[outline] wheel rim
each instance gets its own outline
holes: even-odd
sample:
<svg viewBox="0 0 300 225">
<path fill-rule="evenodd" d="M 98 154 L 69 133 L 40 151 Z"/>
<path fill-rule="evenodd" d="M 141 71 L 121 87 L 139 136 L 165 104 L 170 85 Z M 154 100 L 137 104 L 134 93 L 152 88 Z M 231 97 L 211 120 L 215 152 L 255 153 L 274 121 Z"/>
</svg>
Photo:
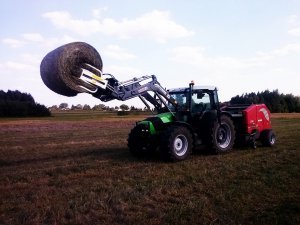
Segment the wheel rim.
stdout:
<svg viewBox="0 0 300 225">
<path fill-rule="evenodd" d="M 175 139 L 173 144 L 175 152 L 175 153 L 177 156 L 181 156 L 185 155 L 185 154 L 187 151 L 188 147 L 188 143 L 187 138 L 183 135 L 178 135 Z"/>
<path fill-rule="evenodd" d="M 220 148 L 224 149 L 228 147 L 230 145 L 231 139 L 231 130 L 229 126 L 230 125 L 225 124 L 221 124 L 218 130 L 217 131 L 216 136 L 217 134 L 217 142 Z"/>
</svg>

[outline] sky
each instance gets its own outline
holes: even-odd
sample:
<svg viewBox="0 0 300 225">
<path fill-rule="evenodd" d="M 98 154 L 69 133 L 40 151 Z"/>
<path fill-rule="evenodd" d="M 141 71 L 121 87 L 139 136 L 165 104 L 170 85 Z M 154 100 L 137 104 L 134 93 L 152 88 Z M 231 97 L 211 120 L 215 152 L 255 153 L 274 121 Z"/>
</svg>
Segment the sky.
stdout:
<svg viewBox="0 0 300 225">
<path fill-rule="evenodd" d="M 74 97 L 67 97 L 54 93 L 45 86 L 40 75 L 40 63 L 46 54 L 61 45 L 76 41 L 83 41 L 95 47 L 102 57 L 104 73 L 112 73 L 120 82 L 136 77 L 155 74 L 162 86 L 168 89 L 187 86 L 192 79 L 196 85 L 210 85 L 218 87 L 220 102 L 229 101 L 231 97 L 245 93 L 277 89 L 281 93 L 300 96 L 300 0 L 176 0 L 153 0 L 149 1 L 139 0 L 91 0 L 87 1 L 79 0 L 2 0 L 0 11 L 0 90 L 17 90 L 31 94 L 38 103 L 50 106 L 65 102 L 70 105 L 85 104 L 93 105 L 104 103 L 88 94 L 79 94 Z M 126 102 L 114 101 L 105 104 L 111 106 L 118 106 L 122 104 L 143 106 L 138 98 Z"/>
</svg>

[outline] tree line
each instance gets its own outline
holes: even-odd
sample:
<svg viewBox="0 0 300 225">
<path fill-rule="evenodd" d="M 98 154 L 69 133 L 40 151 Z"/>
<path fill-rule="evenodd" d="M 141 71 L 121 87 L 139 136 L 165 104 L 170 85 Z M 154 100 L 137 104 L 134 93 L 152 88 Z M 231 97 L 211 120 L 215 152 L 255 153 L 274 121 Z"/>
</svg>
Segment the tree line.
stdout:
<svg viewBox="0 0 300 225">
<path fill-rule="evenodd" d="M 50 116 L 51 114 L 47 107 L 43 105 L 36 103 L 34 99 L 31 95 L 27 93 L 23 93 L 17 90 L 13 91 L 9 90 L 6 92 L 0 90 L 0 117 L 14 117 L 45 116 Z"/>
<path fill-rule="evenodd" d="M 299 96 L 295 96 L 291 94 L 280 94 L 277 89 L 272 91 L 266 90 L 265 91 L 256 93 L 252 92 L 253 93 L 247 93 L 240 96 L 238 95 L 234 97 L 231 98 L 230 103 L 231 104 L 257 104 L 262 103 L 266 104 L 266 105 L 272 113 L 285 113 L 300 112 L 300 98 Z"/>
<path fill-rule="evenodd" d="M 83 104 L 71 105 L 70 107 L 68 103 L 61 103 L 58 105 L 54 105 L 50 107 L 49 108 L 50 111 L 55 111 L 60 110 L 58 111 L 65 110 L 88 110 L 107 111 L 146 111 L 147 109 L 147 107 L 142 108 L 138 108 L 134 106 L 129 106 L 125 104 L 122 104 L 119 106 L 110 107 L 105 105 L 106 104 L 100 104 L 94 105 L 92 108 L 90 105 L 86 104 L 82 105 Z"/>
<path fill-rule="evenodd" d="M 34 99 L 31 95 L 27 93 L 23 93 L 17 90 L 13 91 L 9 90 L 6 92 L 0 90 L 0 117 L 15 117 L 38 116 L 49 116 L 51 115 L 50 111 L 53 110 L 72 109 L 95 110 L 116 111 L 120 110 L 125 111 L 129 110 L 132 111 L 143 111 L 146 109 L 140 109 L 133 106 L 130 107 L 125 104 L 111 108 L 103 104 L 95 105 L 93 108 L 88 105 L 80 105 L 74 106 L 72 105 L 69 109 L 67 103 L 62 103 L 58 106 L 53 106 L 48 109 L 48 108 L 43 105 L 36 103 Z M 300 112 L 300 97 L 289 94 L 281 94 L 276 90 L 271 91 L 267 90 L 266 91 L 254 93 L 254 92 L 242 94 L 231 98 L 230 104 L 255 104 L 264 103 L 269 108 L 272 113 L 283 113 Z"/>
</svg>

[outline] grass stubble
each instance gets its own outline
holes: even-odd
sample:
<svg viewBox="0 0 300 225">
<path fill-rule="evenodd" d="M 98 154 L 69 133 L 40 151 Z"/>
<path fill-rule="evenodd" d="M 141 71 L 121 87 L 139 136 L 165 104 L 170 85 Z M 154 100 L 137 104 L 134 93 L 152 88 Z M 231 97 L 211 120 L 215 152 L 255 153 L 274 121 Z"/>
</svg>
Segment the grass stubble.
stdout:
<svg viewBox="0 0 300 225">
<path fill-rule="evenodd" d="M 300 224 L 299 174 L 300 118 L 296 116 L 277 115 L 273 120 L 273 126 L 278 140 L 275 148 L 239 149 L 225 155 L 207 155 L 196 152 L 188 160 L 177 163 L 166 163 L 157 156 L 147 159 L 137 159 L 131 156 L 126 147 L 127 134 L 140 117 L 118 117 L 100 118 L 96 116 L 82 115 L 67 120 L 67 115 L 58 115 L 49 119 L 7 119 L 0 122 L 0 224 Z"/>
</svg>

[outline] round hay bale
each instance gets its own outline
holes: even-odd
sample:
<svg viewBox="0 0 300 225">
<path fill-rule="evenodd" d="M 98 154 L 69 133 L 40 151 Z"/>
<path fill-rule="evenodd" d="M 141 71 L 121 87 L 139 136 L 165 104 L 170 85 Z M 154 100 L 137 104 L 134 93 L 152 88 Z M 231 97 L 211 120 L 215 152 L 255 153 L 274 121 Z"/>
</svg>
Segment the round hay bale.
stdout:
<svg viewBox="0 0 300 225">
<path fill-rule="evenodd" d="M 103 65 L 101 57 L 95 48 L 88 44 L 83 42 L 73 42 L 59 47 L 52 51 L 47 54 L 43 59 L 40 66 L 40 73 L 43 81 L 48 88 L 57 93 L 62 95 L 69 96 L 75 96 L 79 93 L 87 91 L 79 86 L 83 86 L 89 89 L 93 89 L 93 87 L 78 79 L 81 74 L 81 68 L 86 68 L 85 63 L 89 64 L 97 68 L 102 71 L 102 67 Z"/>
</svg>

